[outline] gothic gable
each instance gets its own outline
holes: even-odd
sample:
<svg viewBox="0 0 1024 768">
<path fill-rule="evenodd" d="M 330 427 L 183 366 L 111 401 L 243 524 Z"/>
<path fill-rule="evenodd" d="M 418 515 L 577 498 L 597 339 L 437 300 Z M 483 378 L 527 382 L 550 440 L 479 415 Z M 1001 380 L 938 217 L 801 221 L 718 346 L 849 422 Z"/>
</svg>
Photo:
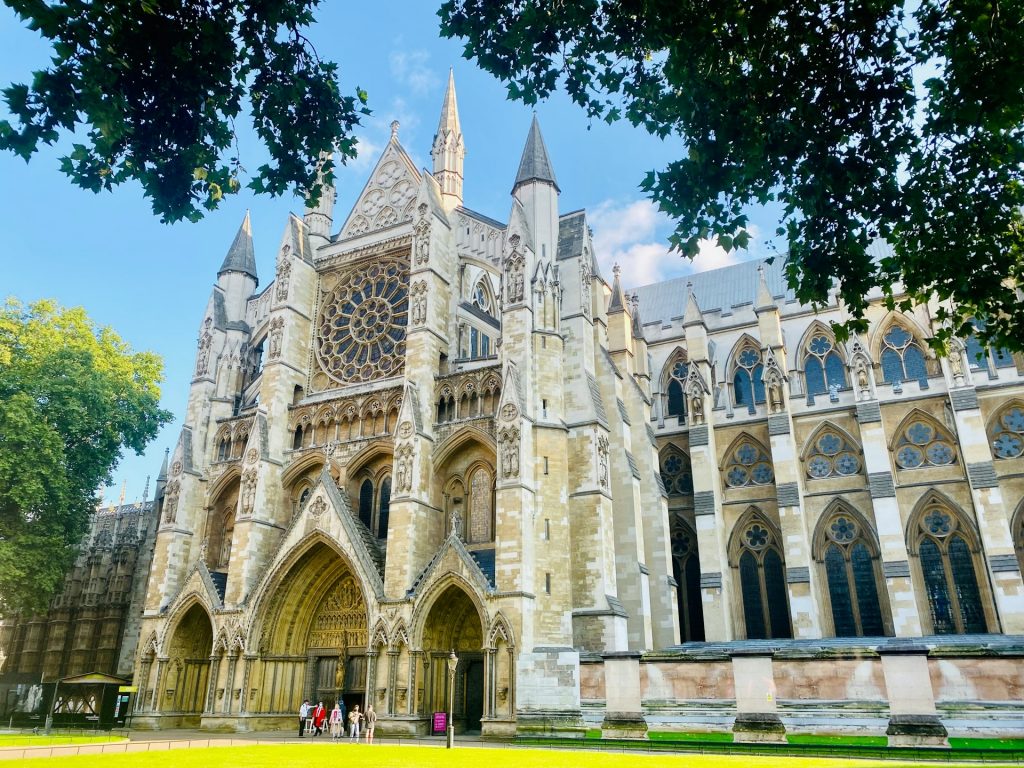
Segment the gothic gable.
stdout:
<svg viewBox="0 0 1024 768">
<path fill-rule="evenodd" d="M 420 184 L 420 175 L 408 155 L 393 135 L 341 230 L 340 239 L 345 239 L 385 229 L 401 223 L 412 221 L 415 210 L 415 204 Z"/>
</svg>

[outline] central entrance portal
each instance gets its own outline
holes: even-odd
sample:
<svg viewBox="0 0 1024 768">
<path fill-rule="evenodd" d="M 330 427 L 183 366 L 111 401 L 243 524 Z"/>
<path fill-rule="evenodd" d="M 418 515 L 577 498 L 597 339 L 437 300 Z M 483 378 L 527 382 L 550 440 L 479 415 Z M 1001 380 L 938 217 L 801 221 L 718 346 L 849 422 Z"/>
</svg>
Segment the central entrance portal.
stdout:
<svg viewBox="0 0 1024 768">
<path fill-rule="evenodd" d="M 470 597 L 459 586 L 451 585 L 443 592 L 431 608 L 424 629 L 423 646 L 426 657 L 427 671 L 425 681 L 424 714 L 428 716 L 435 712 L 447 712 L 449 704 L 449 675 L 447 662 L 450 651 L 454 650 L 459 659 L 454 684 L 454 709 L 452 719 L 457 732 L 478 732 L 481 727 L 484 698 L 484 672 L 483 633 L 480 614 Z"/>
</svg>

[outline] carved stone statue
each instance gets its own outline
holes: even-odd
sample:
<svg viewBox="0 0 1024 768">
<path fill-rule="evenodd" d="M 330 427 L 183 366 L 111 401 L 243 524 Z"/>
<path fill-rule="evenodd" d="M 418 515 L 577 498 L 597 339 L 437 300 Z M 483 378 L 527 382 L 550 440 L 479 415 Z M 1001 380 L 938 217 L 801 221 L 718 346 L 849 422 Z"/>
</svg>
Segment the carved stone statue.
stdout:
<svg viewBox="0 0 1024 768">
<path fill-rule="evenodd" d="M 774 378 L 769 384 L 769 392 L 770 408 L 772 413 L 779 413 L 784 409 L 783 392 L 783 388 L 781 382 Z"/>
<path fill-rule="evenodd" d="M 705 419 L 704 412 L 704 399 L 703 394 L 699 392 L 695 392 L 691 398 L 690 415 L 692 425 L 699 425 L 703 424 Z"/>
</svg>

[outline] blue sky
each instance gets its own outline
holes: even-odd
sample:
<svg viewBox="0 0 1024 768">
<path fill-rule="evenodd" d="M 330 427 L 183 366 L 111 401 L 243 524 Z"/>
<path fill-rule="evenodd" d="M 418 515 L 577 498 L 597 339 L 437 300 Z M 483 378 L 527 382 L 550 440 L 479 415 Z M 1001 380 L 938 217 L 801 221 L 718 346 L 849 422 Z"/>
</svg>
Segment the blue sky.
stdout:
<svg viewBox="0 0 1024 768">
<path fill-rule="evenodd" d="M 197 331 L 216 272 L 247 209 L 251 209 L 258 268 L 263 286 L 273 275 L 273 257 L 290 210 L 302 211 L 297 199 L 257 197 L 243 191 L 198 223 L 160 224 L 136 186 L 124 185 L 113 193 L 94 194 L 76 188 L 57 170 L 61 147 L 39 153 L 29 165 L 9 154 L 0 154 L 0 231 L 6 244 L 0 251 L 0 296 L 12 295 L 26 301 L 50 297 L 67 306 L 84 306 L 94 320 L 117 330 L 135 349 L 153 350 L 166 361 L 162 403 L 179 418 L 164 429 L 143 456 L 126 455 L 116 469 L 105 499 L 115 502 L 125 481 L 127 501 L 141 498 L 147 475 L 157 476 L 164 450 L 176 443 L 193 368 Z M 399 139 L 418 165 L 427 167 L 449 67 L 454 67 L 461 121 L 467 147 L 464 196 L 467 207 L 506 221 L 510 192 L 533 109 L 506 100 L 504 86 L 461 57 L 462 44 L 440 38 L 435 2 L 420 0 L 357 4 L 326 0 L 309 35 L 321 56 L 339 62 L 343 90 L 367 89 L 373 114 L 358 131 L 362 156 L 339 172 L 335 232 L 341 226 L 389 134 L 391 120 L 400 121 Z M 567 98 L 558 97 L 537 106 L 537 113 L 561 189 L 560 210 L 588 209 L 598 256 L 608 278 L 613 262 L 620 262 L 628 285 L 637 285 L 729 263 L 752 254 L 726 254 L 709 247 L 693 265 L 667 252 L 666 239 L 672 228 L 637 188 L 645 172 L 662 167 L 683 152 L 679 139 L 662 141 L 626 124 L 591 123 Z M 46 66 L 49 49 L 4 5 L 0 5 L 0 85 L 30 81 L 32 70 Z M 264 159 L 250 135 L 240 134 L 243 165 L 255 169 Z M 755 234 L 774 231 L 775 222 L 754 214 Z"/>
</svg>

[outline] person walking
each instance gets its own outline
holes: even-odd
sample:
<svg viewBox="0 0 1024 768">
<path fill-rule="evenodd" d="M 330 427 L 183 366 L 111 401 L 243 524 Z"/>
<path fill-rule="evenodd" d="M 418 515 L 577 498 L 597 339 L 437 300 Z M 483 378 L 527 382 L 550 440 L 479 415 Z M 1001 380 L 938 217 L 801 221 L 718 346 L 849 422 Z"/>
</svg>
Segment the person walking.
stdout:
<svg viewBox="0 0 1024 768">
<path fill-rule="evenodd" d="M 339 733 L 343 728 L 342 716 L 339 704 L 337 701 L 329 716 L 329 726 L 332 740 L 337 740 Z"/>
<path fill-rule="evenodd" d="M 363 717 L 359 710 L 359 706 L 354 704 L 352 711 L 349 713 L 350 737 L 352 741 L 358 741 L 360 730 L 360 722 Z"/>
<path fill-rule="evenodd" d="M 338 706 L 340 710 L 339 727 L 339 733 L 338 738 L 341 739 L 345 736 L 347 728 L 347 709 L 343 698 L 339 698 L 338 702 Z"/>
<path fill-rule="evenodd" d="M 314 737 L 323 734 L 323 728 L 326 717 L 326 711 L 321 700 L 317 705 L 313 712 L 313 725 L 314 729 L 313 733 Z"/>
<path fill-rule="evenodd" d="M 298 737 L 303 737 L 307 719 L 308 719 L 310 706 L 308 700 L 304 700 L 299 709 L 299 728 Z"/>
<path fill-rule="evenodd" d="M 375 727 L 377 717 L 372 705 L 373 704 L 368 704 L 365 715 L 366 727 L 365 725 L 366 742 L 368 745 L 373 743 Z"/>
</svg>

